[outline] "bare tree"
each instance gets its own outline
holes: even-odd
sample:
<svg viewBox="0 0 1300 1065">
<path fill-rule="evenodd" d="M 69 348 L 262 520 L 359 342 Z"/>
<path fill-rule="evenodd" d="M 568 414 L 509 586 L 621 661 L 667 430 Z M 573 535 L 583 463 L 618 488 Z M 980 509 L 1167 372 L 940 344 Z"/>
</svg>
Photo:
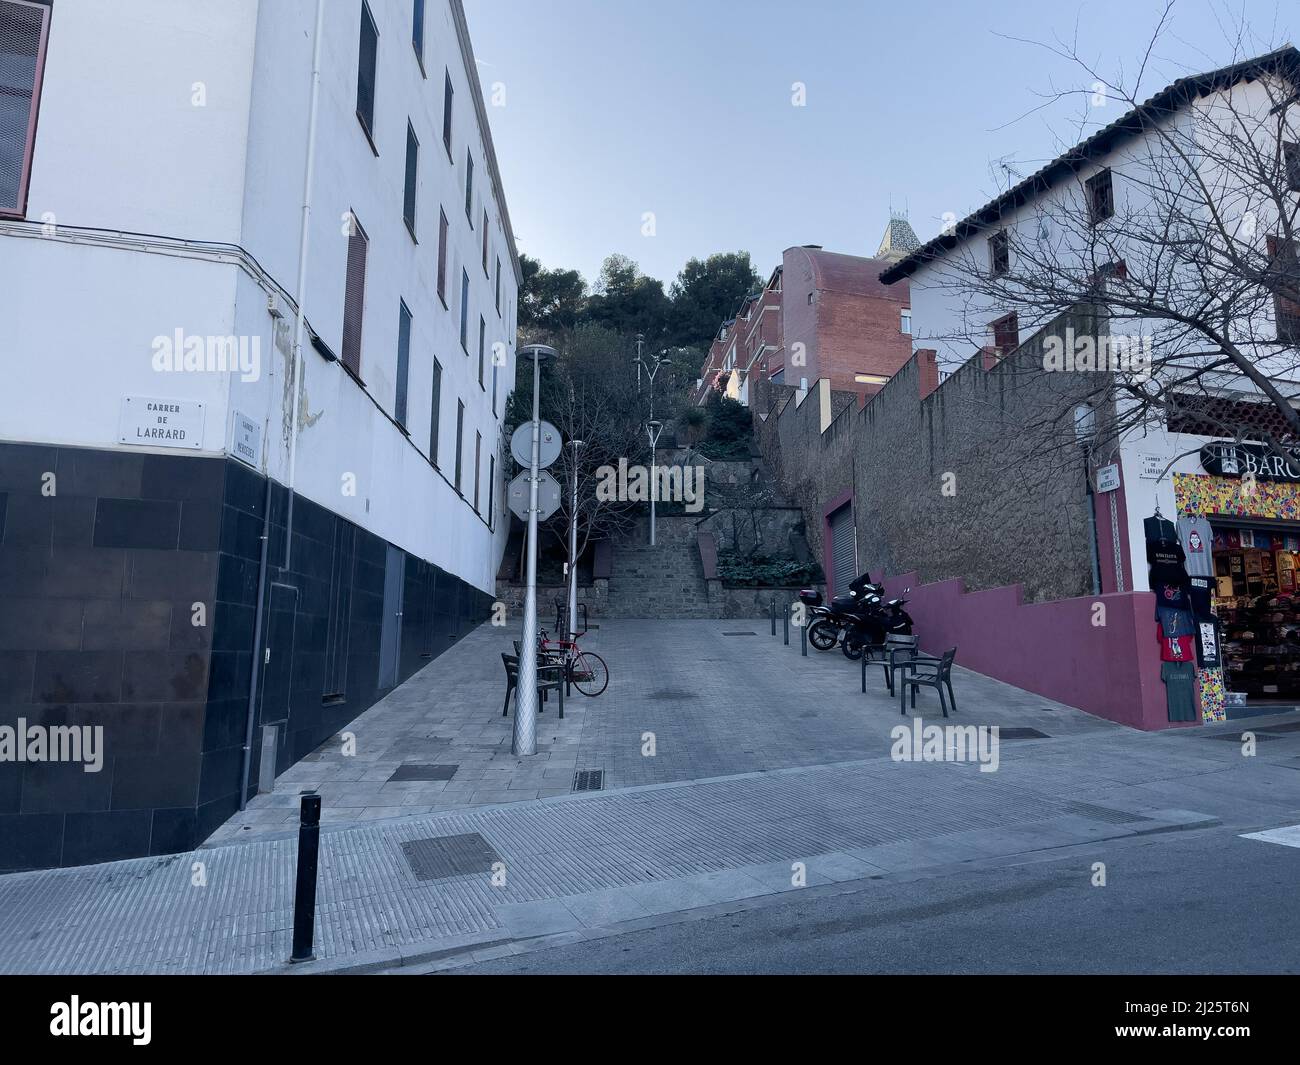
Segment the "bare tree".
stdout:
<svg viewBox="0 0 1300 1065">
<path fill-rule="evenodd" d="M 985 209 L 946 232 L 927 281 L 946 296 L 953 325 L 935 340 L 1003 364 L 1009 373 L 1039 375 L 1072 371 L 1085 375 L 1060 393 L 1069 402 L 1025 413 L 1024 436 L 1058 441 L 1061 449 L 1077 454 L 1069 427 L 1081 398 L 1097 412 L 1094 452 L 1158 426 L 1182 432 L 1264 443 L 1281 460 L 1294 462 L 1300 439 L 1300 232 L 1300 52 L 1289 46 L 1208 73 L 1180 79 L 1145 101 L 1141 97 L 1147 58 L 1130 86 L 1110 80 L 1080 56 L 1077 47 L 1059 42 L 1047 46 L 1081 73 L 1090 104 L 1121 105 L 1123 117 L 1081 139 L 1057 161 L 1013 186 Z M 1146 56 L 1167 26 L 1162 17 Z"/>
</svg>

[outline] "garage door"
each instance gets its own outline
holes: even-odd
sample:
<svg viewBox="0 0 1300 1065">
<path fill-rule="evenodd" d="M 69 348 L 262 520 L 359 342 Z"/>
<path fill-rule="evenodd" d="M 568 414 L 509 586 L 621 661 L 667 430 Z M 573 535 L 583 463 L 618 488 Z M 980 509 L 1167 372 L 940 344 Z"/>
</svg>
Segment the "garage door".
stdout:
<svg viewBox="0 0 1300 1065">
<path fill-rule="evenodd" d="M 843 595 L 848 593 L 849 584 L 857 577 L 856 548 L 856 532 L 853 520 L 852 503 L 848 503 L 831 514 L 829 520 L 831 544 L 831 595 Z"/>
</svg>

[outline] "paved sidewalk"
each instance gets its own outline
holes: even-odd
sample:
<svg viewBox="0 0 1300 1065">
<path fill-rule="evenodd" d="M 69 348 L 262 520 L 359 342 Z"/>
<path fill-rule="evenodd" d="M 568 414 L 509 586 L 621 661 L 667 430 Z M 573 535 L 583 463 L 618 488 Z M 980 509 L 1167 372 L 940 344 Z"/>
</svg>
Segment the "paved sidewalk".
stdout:
<svg viewBox="0 0 1300 1065">
<path fill-rule="evenodd" d="M 531 801 L 382 822 L 322 833 L 316 969 L 366 965 L 382 968 L 472 949 L 487 957 L 529 943 L 573 940 L 658 922 L 685 911 L 731 906 L 793 889 L 794 863 L 805 863 L 808 885 L 903 875 L 925 869 L 1211 823 L 1216 820 L 1259 828 L 1295 821 L 1300 732 L 1273 733 L 1256 758 L 1242 758 L 1237 742 L 1215 742 L 1215 732 L 1150 735 L 1119 730 L 1058 739 L 1004 742 L 999 772 L 983 774 L 971 763 L 897 763 L 884 758 Z M 283 971 L 290 946 L 294 842 L 263 840 L 166 857 L 0 877 L 0 972 L 216 973 Z"/>
<path fill-rule="evenodd" d="M 520 635 L 517 629 L 483 625 L 343 730 L 356 736 L 356 755 L 345 756 L 337 736 L 278 778 L 275 793 L 258 797 L 210 839 L 215 845 L 237 839 L 272 838 L 296 831 L 298 794 L 307 787 L 321 792 L 326 823 L 348 824 L 569 794 L 576 769 L 603 769 L 606 789 L 873 758 L 889 753 L 889 732 L 900 720 L 897 702 L 888 696 L 880 666 L 869 668 L 867 694 L 862 694 L 860 669 L 837 650 L 801 657 L 797 629 L 789 646 L 771 635 L 768 620 L 604 620 L 581 642 L 607 659 L 612 678 L 605 693 L 593 700 L 574 692 L 561 722 L 553 696 L 538 720 L 538 754 L 519 759 L 510 752 L 512 719 L 501 715 L 504 681 L 500 657 Z M 1120 727 L 959 667 L 954 673 L 960 723 L 1037 728 L 1053 737 L 1122 733 Z M 391 780 L 400 767 L 439 766 L 446 780 Z M 937 698 L 923 690 L 917 705 L 921 714 L 938 715 Z M 646 736 L 653 736 L 654 756 L 645 754 Z"/>
</svg>

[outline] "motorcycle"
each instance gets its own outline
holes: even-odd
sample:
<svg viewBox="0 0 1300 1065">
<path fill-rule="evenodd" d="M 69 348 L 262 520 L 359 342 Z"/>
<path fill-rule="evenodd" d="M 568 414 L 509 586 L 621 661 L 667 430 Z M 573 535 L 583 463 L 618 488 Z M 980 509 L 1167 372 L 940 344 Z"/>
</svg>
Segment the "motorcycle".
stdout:
<svg viewBox="0 0 1300 1065">
<path fill-rule="evenodd" d="M 808 615 L 811 619 L 808 631 L 808 640 L 816 650 L 830 650 L 839 642 L 844 631 L 854 623 L 865 602 L 872 596 L 879 597 L 884 591 L 883 585 L 871 582 L 869 572 L 863 574 L 850 583 L 848 594 L 833 597 L 829 606 L 816 605 L 809 608 Z M 802 591 L 799 598 L 804 599 Z"/>
<path fill-rule="evenodd" d="M 888 635 L 913 635 L 913 620 L 905 609 L 909 589 L 904 590 L 904 597 L 895 598 L 884 604 L 878 595 L 869 596 L 852 624 L 844 630 L 841 642 L 842 653 L 851 660 L 859 660 L 867 646 L 883 646 Z"/>
</svg>

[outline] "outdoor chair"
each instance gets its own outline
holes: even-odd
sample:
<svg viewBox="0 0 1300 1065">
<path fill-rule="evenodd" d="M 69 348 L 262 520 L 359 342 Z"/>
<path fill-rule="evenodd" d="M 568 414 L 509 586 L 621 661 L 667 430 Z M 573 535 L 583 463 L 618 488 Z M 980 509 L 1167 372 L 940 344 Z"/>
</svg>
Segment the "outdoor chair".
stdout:
<svg viewBox="0 0 1300 1065">
<path fill-rule="evenodd" d="M 544 704 L 548 692 L 554 690 L 558 695 L 558 715 L 561 720 L 564 716 L 564 687 L 563 678 L 564 666 L 558 663 L 548 664 L 539 659 L 537 670 L 538 677 L 537 690 Z M 507 689 L 503 706 L 503 716 L 508 716 L 511 696 L 517 687 L 519 663 L 518 656 L 502 653 L 502 658 L 507 678 Z M 538 712 L 544 712 L 543 706 L 539 703 Z"/>
<path fill-rule="evenodd" d="M 944 718 L 949 717 L 949 702 L 955 713 L 956 704 L 951 681 L 951 669 L 957 650 L 954 646 L 939 658 L 928 656 L 919 656 L 908 663 L 910 668 L 900 679 L 900 714 L 907 715 L 907 696 L 910 691 L 911 708 L 915 709 L 917 688 L 922 686 L 933 687 L 938 692 Z M 944 695 L 945 687 L 948 697 L 946 701 Z"/>
<path fill-rule="evenodd" d="M 891 697 L 896 694 L 895 674 L 900 671 L 906 672 L 911 662 L 921 656 L 918 644 L 918 638 L 914 635 L 887 634 L 883 645 L 878 645 L 882 655 L 881 663 L 888 691 Z M 867 657 L 864 652 L 862 663 L 862 692 L 866 692 L 866 675 Z"/>
</svg>

